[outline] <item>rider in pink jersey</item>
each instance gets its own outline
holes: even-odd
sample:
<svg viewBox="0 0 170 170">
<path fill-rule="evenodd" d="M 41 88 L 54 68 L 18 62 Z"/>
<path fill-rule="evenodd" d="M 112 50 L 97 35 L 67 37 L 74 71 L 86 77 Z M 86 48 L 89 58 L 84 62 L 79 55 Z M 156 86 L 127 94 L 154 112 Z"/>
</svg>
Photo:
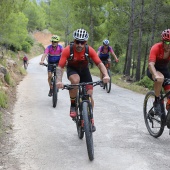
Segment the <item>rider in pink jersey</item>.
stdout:
<svg viewBox="0 0 170 170">
<path fill-rule="evenodd" d="M 119 61 L 113 50 L 114 49 L 110 46 L 109 45 L 109 40 L 105 39 L 104 41 L 103 39 L 103 46 L 101 46 L 98 48 L 98 52 L 97 53 L 99 57 L 105 66 L 107 60 L 108 63 L 108 67 L 110 68 L 111 58 L 110 56 L 111 54 L 117 63 Z M 100 78 L 102 81 L 102 75 L 100 71 Z"/>
<path fill-rule="evenodd" d="M 41 66 L 43 64 L 45 59 L 47 58 L 47 60 L 49 65 L 48 66 L 48 81 L 50 89 L 49 92 L 48 96 L 51 97 L 52 95 L 51 79 L 52 75 L 53 68 L 52 65 L 49 64 L 55 64 L 59 65 L 58 64 L 61 56 L 62 50 L 63 52 L 63 48 L 59 43 L 58 45 L 60 38 L 58 35 L 53 35 L 51 39 L 52 44 L 48 46 L 45 50 L 43 55 L 42 56 L 40 63 Z"/>
</svg>

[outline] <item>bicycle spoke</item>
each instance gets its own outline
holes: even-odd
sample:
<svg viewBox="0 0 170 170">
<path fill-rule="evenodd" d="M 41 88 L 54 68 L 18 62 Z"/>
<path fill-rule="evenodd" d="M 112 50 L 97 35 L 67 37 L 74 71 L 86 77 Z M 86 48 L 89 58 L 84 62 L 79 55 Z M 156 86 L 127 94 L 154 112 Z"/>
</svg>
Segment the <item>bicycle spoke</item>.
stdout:
<svg viewBox="0 0 170 170">
<path fill-rule="evenodd" d="M 143 109 L 144 113 L 144 118 L 147 129 L 151 136 L 156 137 L 157 137 L 161 136 L 164 130 L 164 127 L 163 122 L 160 117 L 161 116 L 156 115 L 153 109 L 153 104 L 155 97 L 154 92 L 148 92 L 145 97 Z"/>
</svg>

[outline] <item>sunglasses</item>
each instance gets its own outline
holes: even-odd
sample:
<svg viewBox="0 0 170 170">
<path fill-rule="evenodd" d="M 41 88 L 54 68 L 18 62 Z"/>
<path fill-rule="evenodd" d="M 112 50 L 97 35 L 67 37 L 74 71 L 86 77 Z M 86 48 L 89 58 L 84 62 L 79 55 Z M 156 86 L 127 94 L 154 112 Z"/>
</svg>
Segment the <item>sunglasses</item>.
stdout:
<svg viewBox="0 0 170 170">
<path fill-rule="evenodd" d="M 58 41 L 52 41 L 52 43 L 58 43 Z"/>
<path fill-rule="evenodd" d="M 169 45 L 170 45 L 170 41 L 164 41 L 164 44 Z"/>
<path fill-rule="evenodd" d="M 80 41 L 77 40 L 75 41 L 77 45 L 78 44 L 84 45 L 85 43 L 85 41 Z"/>
</svg>

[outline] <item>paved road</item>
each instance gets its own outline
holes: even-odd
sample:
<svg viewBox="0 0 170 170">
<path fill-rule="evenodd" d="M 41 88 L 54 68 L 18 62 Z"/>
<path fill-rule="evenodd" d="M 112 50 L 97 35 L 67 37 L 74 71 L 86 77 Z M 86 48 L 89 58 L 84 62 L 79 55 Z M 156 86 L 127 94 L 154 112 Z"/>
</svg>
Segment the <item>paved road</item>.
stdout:
<svg viewBox="0 0 170 170">
<path fill-rule="evenodd" d="M 94 142 L 95 158 L 92 162 L 88 160 L 85 139 L 81 140 L 77 138 L 76 128 L 75 124 L 69 116 L 69 98 L 67 90 L 60 90 L 58 104 L 56 108 L 52 107 L 51 98 L 47 97 L 48 89 L 46 67 L 40 66 L 39 64 L 40 56 L 31 60 L 28 69 L 28 74 L 18 87 L 17 101 L 13 110 L 14 116 L 14 136 L 12 140 L 15 142 L 14 148 L 9 155 L 17 160 L 18 164 L 18 170 L 70 170 L 74 169 L 85 170 L 155 170 L 170 170 L 170 137 L 168 133 L 169 131 L 166 129 L 161 137 L 157 139 L 150 136 L 147 131 L 143 119 L 143 115 L 142 108 L 144 96 L 140 94 L 118 87 L 113 84 L 111 93 L 107 94 L 100 86 L 94 88 L 94 96 L 95 102 L 94 115 L 95 123 L 97 130 L 94 134 Z M 65 74 L 62 82 L 69 83 L 66 78 Z M 98 80 L 98 77 L 93 77 L 93 80 Z"/>
</svg>

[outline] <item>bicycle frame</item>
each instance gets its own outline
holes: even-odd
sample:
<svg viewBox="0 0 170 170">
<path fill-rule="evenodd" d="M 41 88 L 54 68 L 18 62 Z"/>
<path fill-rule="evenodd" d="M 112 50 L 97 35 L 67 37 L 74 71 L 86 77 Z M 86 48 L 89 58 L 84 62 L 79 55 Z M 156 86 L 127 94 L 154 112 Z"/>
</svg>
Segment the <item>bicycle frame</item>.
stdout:
<svg viewBox="0 0 170 170">
<path fill-rule="evenodd" d="M 103 82 L 102 81 L 98 81 L 96 82 L 82 83 L 78 84 L 64 85 L 64 88 L 62 89 L 66 89 L 70 90 L 74 88 L 76 86 L 78 86 L 78 94 L 76 107 L 77 111 L 77 115 L 76 118 L 73 118 L 73 121 L 75 121 L 77 128 L 78 136 L 81 140 L 83 137 L 85 132 L 86 139 L 86 142 L 89 159 L 92 161 L 94 158 L 94 152 L 93 141 L 93 137 L 92 133 L 93 133 L 92 127 L 94 122 L 92 122 L 93 116 L 92 106 L 91 101 L 91 97 L 88 93 L 87 95 L 86 85 L 88 85 L 90 84 L 94 86 L 99 85 Z"/>
<path fill-rule="evenodd" d="M 49 87 L 53 89 L 52 102 L 54 109 L 56 107 L 57 103 L 58 95 L 57 97 L 58 90 L 56 86 L 56 77 L 57 79 L 56 74 L 56 70 L 57 64 L 44 64 L 46 63 L 42 64 L 47 67 L 48 67 L 48 65 L 52 66 L 52 72 L 51 83 L 51 87 Z"/>
</svg>

